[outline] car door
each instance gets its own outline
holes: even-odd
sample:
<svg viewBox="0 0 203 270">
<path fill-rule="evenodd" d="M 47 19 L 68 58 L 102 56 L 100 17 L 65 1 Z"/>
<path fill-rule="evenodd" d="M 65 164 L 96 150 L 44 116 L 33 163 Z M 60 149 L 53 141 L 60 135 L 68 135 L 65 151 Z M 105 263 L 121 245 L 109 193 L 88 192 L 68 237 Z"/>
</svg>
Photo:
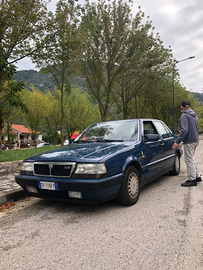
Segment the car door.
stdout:
<svg viewBox="0 0 203 270">
<path fill-rule="evenodd" d="M 173 148 L 174 139 L 172 131 L 166 126 L 166 124 L 161 121 L 155 120 L 154 123 L 159 133 L 159 134 L 162 138 L 164 146 L 163 146 L 165 154 L 165 163 L 164 165 L 166 170 L 169 167 L 171 167 L 174 161 L 175 151 Z"/>
<path fill-rule="evenodd" d="M 165 159 L 165 151 L 163 145 L 163 139 L 159 136 L 159 139 L 155 141 L 147 141 L 145 137 L 148 137 L 145 135 L 150 134 L 155 134 L 159 135 L 158 131 L 152 121 L 148 120 L 147 121 L 143 121 L 143 133 L 144 149 L 143 153 L 144 157 L 142 161 L 144 166 L 146 166 L 147 170 L 144 173 L 147 180 L 147 182 L 151 181 L 159 176 L 163 174 L 165 162 L 164 157 Z"/>
</svg>

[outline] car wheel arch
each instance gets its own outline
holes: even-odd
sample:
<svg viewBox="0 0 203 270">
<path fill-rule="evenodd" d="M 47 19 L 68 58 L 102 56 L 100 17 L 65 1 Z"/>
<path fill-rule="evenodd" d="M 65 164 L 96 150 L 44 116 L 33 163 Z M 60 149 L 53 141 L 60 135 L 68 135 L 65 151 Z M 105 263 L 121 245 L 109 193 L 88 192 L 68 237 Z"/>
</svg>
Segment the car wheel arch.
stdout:
<svg viewBox="0 0 203 270">
<path fill-rule="evenodd" d="M 123 172 L 125 172 L 129 166 L 133 166 L 137 169 L 140 176 L 140 180 L 141 178 L 141 166 L 139 162 L 135 160 L 132 161 L 127 164 L 126 165 L 123 170 Z"/>
<path fill-rule="evenodd" d="M 177 176 L 180 172 L 180 152 L 177 151 L 175 157 L 174 163 L 173 165 L 173 169 L 170 171 L 169 172 L 170 175 Z"/>
<path fill-rule="evenodd" d="M 139 163 L 137 162 L 132 162 L 130 163 L 129 163 L 125 170 L 123 179 L 117 198 L 118 203 L 119 203 L 125 206 L 130 206 L 135 204 L 138 200 L 140 192 L 140 180 Z"/>
</svg>

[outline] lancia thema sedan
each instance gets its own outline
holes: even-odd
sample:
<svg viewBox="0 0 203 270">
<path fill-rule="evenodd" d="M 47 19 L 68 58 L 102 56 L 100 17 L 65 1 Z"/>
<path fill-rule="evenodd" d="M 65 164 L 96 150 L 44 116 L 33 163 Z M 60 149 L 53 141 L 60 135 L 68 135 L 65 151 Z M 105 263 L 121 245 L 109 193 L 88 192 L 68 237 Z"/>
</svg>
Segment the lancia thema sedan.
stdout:
<svg viewBox="0 0 203 270">
<path fill-rule="evenodd" d="M 16 182 L 25 190 L 33 196 L 52 198 L 73 202 L 80 203 L 98 204 L 112 199 L 117 198 L 118 202 L 124 205 L 132 205 L 136 203 L 139 197 L 140 189 L 146 184 L 166 173 L 173 175 L 178 175 L 180 170 L 180 158 L 182 154 L 181 146 L 175 151 L 172 146 L 174 142 L 175 136 L 165 123 L 159 120 L 151 119 L 130 119 L 97 123 L 93 124 L 83 131 L 72 144 L 24 160 L 19 175 L 16 175 Z"/>
</svg>

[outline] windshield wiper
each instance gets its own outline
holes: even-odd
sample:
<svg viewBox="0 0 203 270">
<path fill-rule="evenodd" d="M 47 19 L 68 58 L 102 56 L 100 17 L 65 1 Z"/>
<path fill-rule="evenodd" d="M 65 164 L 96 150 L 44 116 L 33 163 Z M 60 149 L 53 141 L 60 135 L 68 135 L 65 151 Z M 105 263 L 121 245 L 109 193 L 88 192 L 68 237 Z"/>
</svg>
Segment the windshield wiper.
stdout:
<svg viewBox="0 0 203 270">
<path fill-rule="evenodd" d="M 123 142 L 123 140 L 119 140 L 111 139 L 104 139 L 104 142 Z"/>
<path fill-rule="evenodd" d="M 87 141 L 85 140 L 80 139 L 80 140 L 75 141 L 75 140 L 71 143 L 87 143 Z"/>
<path fill-rule="evenodd" d="M 96 140 L 80 140 L 76 141 L 73 141 L 73 143 L 94 143 L 98 141 Z"/>
<path fill-rule="evenodd" d="M 79 140 L 71 142 L 73 143 L 89 143 L 104 142 L 123 142 L 123 140 L 119 140 L 109 139 L 105 139 L 99 138 L 95 140 Z"/>
</svg>

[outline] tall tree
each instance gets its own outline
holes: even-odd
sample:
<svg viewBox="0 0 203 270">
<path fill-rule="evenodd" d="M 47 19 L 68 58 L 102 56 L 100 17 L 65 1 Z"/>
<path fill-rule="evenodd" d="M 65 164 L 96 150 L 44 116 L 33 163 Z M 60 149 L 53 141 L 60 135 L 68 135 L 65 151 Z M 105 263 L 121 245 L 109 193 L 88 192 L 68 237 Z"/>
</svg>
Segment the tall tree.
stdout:
<svg viewBox="0 0 203 270">
<path fill-rule="evenodd" d="M 74 87 L 73 90 L 70 95 L 66 95 L 65 102 L 66 100 L 65 111 L 65 121 L 64 123 L 66 132 L 69 134 L 73 134 L 76 130 L 80 132 L 93 123 L 101 120 L 97 104 L 93 104 L 90 100 L 90 98 L 88 94 L 80 89 L 79 87 Z"/>
<path fill-rule="evenodd" d="M 122 0 L 110 2 L 107 4 L 105 0 L 99 0 L 98 4 L 86 2 L 85 11 L 82 17 L 81 29 L 86 38 L 84 45 L 82 57 L 82 71 L 86 79 L 90 93 L 93 99 L 98 102 L 99 107 L 102 120 L 106 119 L 109 108 L 112 102 L 112 93 L 116 100 L 121 89 L 120 95 L 124 117 L 126 118 L 127 109 L 126 107 L 132 96 L 132 86 L 137 93 L 140 81 L 147 72 L 155 66 L 164 62 L 169 55 L 168 51 L 164 49 L 158 35 L 154 39 L 153 34 L 153 29 L 151 22 L 147 21 L 143 24 L 144 14 L 140 9 L 134 18 L 132 18 L 131 9 L 127 2 Z M 115 89 L 119 90 L 116 94 Z M 126 93 L 122 92 L 123 88 Z M 138 84 L 136 88 L 135 82 Z"/>
<path fill-rule="evenodd" d="M 46 7 L 46 2 L 43 0 L 20 0 L 2 0 L 0 3 L 0 95 L 5 92 L 4 83 L 13 79 L 13 77 L 15 70 L 14 64 L 25 57 L 29 56 L 41 46 L 45 42 L 43 38 L 46 28 L 46 16 L 47 12 Z M 4 120 L 3 117 L 2 107 L 0 105 L 0 152 L 1 150 L 2 132 Z M 14 90 L 21 90 L 23 89 L 18 87 Z M 4 103 L 5 99 L 3 101 L 1 98 L 1 102 Z"/>
<path fill-rule="evenodd" d="M 151 94 L 150 92 L 151 90 L 153 94 L 153 98 L 159 99 L 159 90 L 162 84 L 165 84 L 164 78 L 169 74 L 172 59 L 172 55 L 170 50 L 163 47 L 162 42 L 158 34 L 154 37 L 153 33 L 153 29 L 148 23 L 148 27 L 139 26 L 136 31 L 133 35 L 134 36 L 136 51 L 130 59 L 127 71 L 124 75 L 118 82 L 118 88 L 114 92 L 117 105 L 123 113 L 123 118 L 127 118 L 132 117 L 132 111 L 129 105 L 133 98 L 136 102 L 135 103 L 134 117 L 143 117 L 143 113 L 146 112 L 146 98 Z M 142 103 L 139 102 L 142 100 Z"/>
<path fill-rule="evenodd" d="M 201 105 L 201 104 L 198 100 L 198 98 L 196 98 L 194 93 L 188 92 L 188 97 L 187 99 L 191 101 L 191 108 L 194 110 L 198 117 L 199 128 L 199 132 L 201 132 L 202 134 L 203 128 L 203 105 Z"/>
<path fill-rule="evenodd" d="M 44 128 L 40 128 L 47 134 L 48 141 L 53 144 L 56 145 L 57 142 L 58 144 L 58 136 L 59 138 L 58 130 L 60 127 L 61 122 L 60 103 L 60 90 L 55 89 L 54 93 L 53 94 L 49 92 L 48 91 L 47 96 L 49 100 L 50 108 L 49 113 L 44 120 L 42 125 L 43 127 Z"/>
<path fill-rule="evenodd" d="M 70 0 L 66 1 L 60 0 L 57 4 L 57 6 L 55 14 L 50 13 L 49 18 L 50 24 L 52 24 L 51 28 L 47 30 L 47 39 L 50 35 L 55 37 L 49 42 L 50 43 L 45 45 L 39 54 L 35 55 L 33 59 L 37 66 L 41 68 L 41 72 L 50 73 L 51 77 L 54 82 L 56 86 L 61 92 L 61 105 L 60 103 L 61 111 L 61 145 L 63 145 L 64 113 L 64 92 L 70 92 L 70 83 L 69 79 L 71 74 L 73 74 L 75 67 L 74 65 L 77 57 L 80 43 L 80 37 L 78 29 L 78 25 L 79 21 L 78 18 L 80 10 L 78 4 L 76 7 L 74 1 Z"/>
<path fill-rule="evenodd" d="M 86 39 L 83 49 L 82 60 L 82 71 L 86 79 L 89 90 L 93 100 L 98 102 L 100 112 L 102 120 L 105 120 L 111 103 L 113 85 L 121 74 L 123 68 L 129 57 L 129 40 L 130 10 L 129 6 L 121 1 L 113 1 L 112 3 L 106 4 L 105 0 L 99 0 L 97 5 L 94 1 L 91 5 L 88 1 L 85 6 L 85 11 L 82 18 L 81 28 Z"/>
<path fill-rule="evenodd" d="M 3 107 L 4 115 L 4 124 L 5 122 L 4 129 L 4 135 L 7 135 L 8 138 L 9 150 L 11 150 L 11 144 L 15 137 L 15 134 L 13 134 L 11 126 L 16 121 L 18 121 L 22 114 L 22 109 L 25 113 L 25 104 L 22 103 L 22 101 L 18 95 L 17 98 L 17 105 L 23 104 L 23 107 L 18 106 L 14 106 L 9 103 L 9 102 L 2 104 L 4 108 Z"/>
<path fill-rule="evenodd" d="M 35 147 L 36 145 L 36 135 L 39 130 L 41 124 L 45 118 L 46 118 L 50 111 L 50 100 L 47 94 L 42 92 L 34 87 L 35 86 L 31 85 L 30 90 L 26 89 L 24 89 L 23 94 L 23 99 L 25 103 L 28 110 L 28 111 L 24 116 L 24 120 L 26 124 L 31 130 L 32 138 L 34 141 Z"/>
<path fill-rule="evenodd" d="M 14 118 L 9 117 L 13 111 L 14 108 L 20 108 L 24 111 L 26 111 L 26 107 L 19 95 L 22 91 L 24 86 L 24 82 L 16 82 L 12 80 L 8 81 L 4 81 L 4 82 L 1 87 L 0 96 L 0 153 L 2 150 L 2 132 L 4 125 L 4 121 L 8 124 L 12 124 L 12 119 Z"/>
</svg>

